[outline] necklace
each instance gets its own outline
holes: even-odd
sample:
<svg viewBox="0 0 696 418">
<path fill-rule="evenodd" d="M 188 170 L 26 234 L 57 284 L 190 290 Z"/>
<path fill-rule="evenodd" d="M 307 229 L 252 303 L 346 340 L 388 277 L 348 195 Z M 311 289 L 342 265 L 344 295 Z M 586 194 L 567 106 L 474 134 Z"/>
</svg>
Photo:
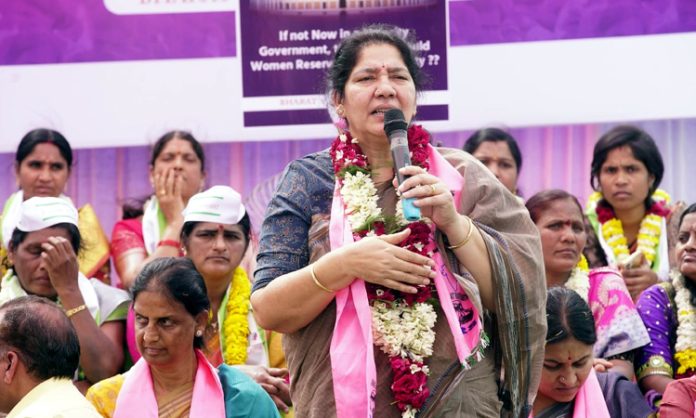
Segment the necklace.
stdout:
<svg viewBox="0 0 696 418">
<path fill-rule="evenodd" d="M 662 231 L 662 219 L 668 215 L 670 211 L 664 206 L 669 202 L 670 196 L 662 190 L 658 189 L 652 196 L 654 202 L 648 210 L 641 222 L 637 238 L 637 251 L 641 252 L 651 267 L 657 258 L 657 251 Z M 603 197 L 598 191 L 590 196 L 588 205 L 594 205 L 598 220 L 601 224 L 601 233 L 604 240 L 611 249 L 617 264 L 621 264 L 630 254 L 622 223 L 616 216 L 612 208 L 600 202 Z"/>
</svg>

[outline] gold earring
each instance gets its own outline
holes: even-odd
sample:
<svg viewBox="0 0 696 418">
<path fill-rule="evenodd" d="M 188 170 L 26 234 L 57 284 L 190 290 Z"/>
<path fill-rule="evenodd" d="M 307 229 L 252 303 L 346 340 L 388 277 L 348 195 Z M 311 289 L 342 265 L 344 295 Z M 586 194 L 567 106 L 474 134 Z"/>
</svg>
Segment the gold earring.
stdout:
<svg viewBox="0 0 696 418">
<path fill-rule="evenodd" d="M 344 104 L 339 104 L 336 108 L 336 112 L 339 117 L 343 118 L 345 113 L 345 109 L 343 105 Z"/>
<path fill-rule="evenodd" d="M 197 330 L 195 334 L 197 338 L 198 337 L 202 337 L 203 333 L 203 331 L 199 329 L 200 330 Z"/>
</svg>

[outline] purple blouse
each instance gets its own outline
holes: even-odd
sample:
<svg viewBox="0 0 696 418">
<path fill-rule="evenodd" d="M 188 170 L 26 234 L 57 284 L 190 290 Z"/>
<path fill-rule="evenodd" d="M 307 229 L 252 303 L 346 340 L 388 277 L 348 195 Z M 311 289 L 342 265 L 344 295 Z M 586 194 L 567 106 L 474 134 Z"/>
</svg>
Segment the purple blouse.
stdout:
<svg viewBox="0 0 696 418">
<path fill-rule="evenodd" d="M 685 376 L 675 376 L 674 372 L 678 367 L 674 359 L 674 348 L 676 341 L 676 334 L 678 323 L 675 309 L 667 289 L 672 292 L 671 282 L 653 285 L 642 293 L 636 305 L 638 311 L 645 325 L 650 337 L 650 343 L 640 349 L 638 355 L 636 363 L 638 379 L 651 375 L 657 374 L 676 378 L 687 377 Z"/>
</svg>

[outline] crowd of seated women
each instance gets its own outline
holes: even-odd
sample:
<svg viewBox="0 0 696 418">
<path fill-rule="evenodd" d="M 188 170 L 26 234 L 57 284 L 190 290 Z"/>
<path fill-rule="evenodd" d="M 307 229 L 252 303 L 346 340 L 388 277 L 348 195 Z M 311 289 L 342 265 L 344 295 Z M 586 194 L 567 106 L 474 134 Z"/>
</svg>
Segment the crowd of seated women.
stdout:
<svg viewBox="0 0 696 418">
<path fill-rule="evenodd" d="M 665 172 L 660 153 L 649 134 L 633 126 L 616 126 L 597 140 L 590 169 L 595 192 L 584 206 L 566 190 L 544 190 L 526 199 L 518 194 L 517 180 L 523 160 L 513 136 L 497 127 L 474 132 L 461 151 L 431 147 L 430 134 L 415 123 L 408 127 L 414 165 L 403 169 L 404 183 L 395 184 L 389 149 L 382 140 L 385 108 L 400 107 L 409 123 L 416 111 L 416 93 L 421 85 L 417 66 L 407 45 L 381 26 L 360 31 L 343 41 L 328 78 L 331 104 L 339 118 L 339 134 L 331 148 L 290 163 L 270 203 L 261 235 L 256 276 L 240 267 L 251 240 L 250 220 L 239 193 L 224 184 L 205 189 L 206 161 L 202 146 L 189 132 L 169 131 L 154 144 L 150 161 L 152 195 L 128 205 L 108 240 L 89 204 L 78 210 L 64 191 L 73 160 L 69 142 L 57 131 L 36 128 L 21 139 L 14 159 L 18 190 L 6 199 L 1 218 L 3 270 L 0 285 L 0 303 L 29 294 L 58 302 L 76 330 L 82 354 L 73 381 L 103 417 L 164 416 L 172 417 L 379 416 L 495 416 L 574 417 L 694 417 L 696 357 L 696 205 L 672 204 L 669 194 L 658 188 Z M 400 318 L 422 318 L 430 347 L 407 345 L 380 315 L 391 315 L 398 307 Z M 400 207 L 409 198 L 429 222 L 405 222 Z M 356 183 L 375 195 L 360 202 Z M 106 280 L 110 258 L 115 268 L 114 284 Z M 404 384 L 403 375 L 420 383 Z"/>
</svg>

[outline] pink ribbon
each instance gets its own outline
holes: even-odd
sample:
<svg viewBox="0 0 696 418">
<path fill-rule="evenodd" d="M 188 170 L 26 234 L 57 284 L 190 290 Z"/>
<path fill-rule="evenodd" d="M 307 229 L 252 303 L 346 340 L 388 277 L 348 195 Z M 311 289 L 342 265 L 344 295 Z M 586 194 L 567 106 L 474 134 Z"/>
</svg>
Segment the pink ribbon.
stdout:
<svg viewBox="0 0 696 418">
<path fill-rule="evenodd" d="M 594 369 L 591 369 L 590 374 L 578 392 L 575 399 L 573 418 L 611 418 L 606 403 L 606 402 Z"/>
<path fill-rule="evenodd" d="M 376 392 L 376 372 L 372 334 L 371 312 L 364 281 L 357 279 L 336 294 L 336 320 L 330 348 L 333 383 L 337 417 L 372 417 Z M 463 308 L 473 312 L 472 325 L 465 327 L 469 331 L 464 334 L 452 301 L 452 296 L 465 293 L 454 277 L 447 272 L 440 254 L 436 253 L 434 257 L 437 267 L 435 283 L 440 303 L 453 335 L 458 358 L 464 364 L 480 341 L 481 331 L 481 323 L 479 313 L 468 297 L 461 301 Z M 330 224 L 330 241 L 332 251 L 353 242 L 353 235 L 345 216 L 345 211 L 337 179 L 334 191 Z M 453 167 L 432 147 L 428 145 L 430 168 L 429 172 L 439 178 L 453 192 L 455 204 L 458 204 L 464 180 L 457 170 Z"/>
<path fill-rule="evenodd" d="M 142 357 L 125 375 L 125 379 L 117 398 L 113 418 L 129 418 L 133 417 L 152 418 L 159 418 L 158 406 L 154 391 L 150 367 Z M 219 379 L 215 370 L 200 351 L 196 350 L 197 365 L 190 411 L 190 417 L 225 418 L 224 393 Z"/>
</svg>

